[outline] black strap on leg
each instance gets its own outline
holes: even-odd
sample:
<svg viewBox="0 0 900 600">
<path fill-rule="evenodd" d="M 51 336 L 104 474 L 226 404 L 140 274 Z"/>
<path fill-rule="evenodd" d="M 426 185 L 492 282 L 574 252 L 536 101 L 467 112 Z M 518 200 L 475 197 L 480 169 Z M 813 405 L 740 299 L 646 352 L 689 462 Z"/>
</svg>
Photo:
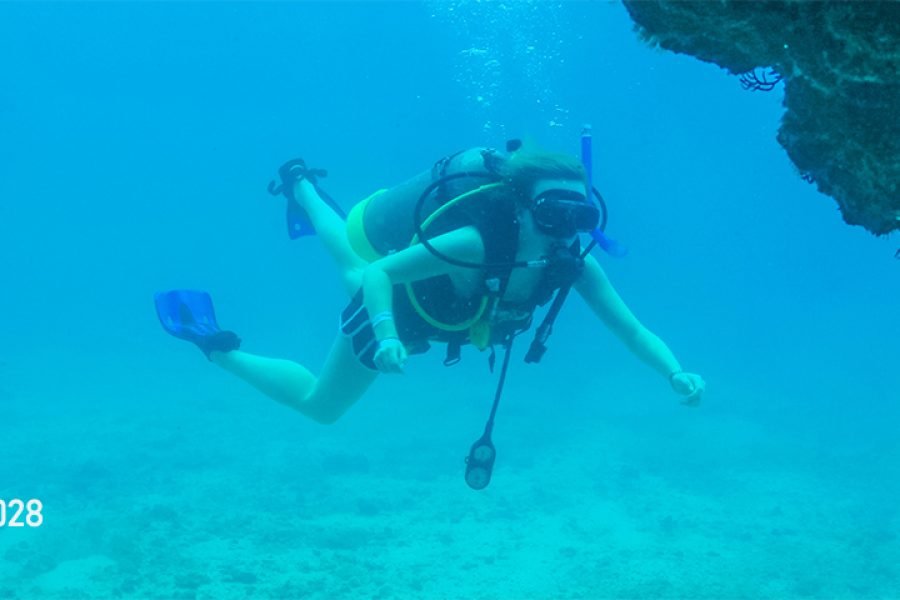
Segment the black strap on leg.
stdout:
<svg viewBox="0 0 900 600">
<path fill-rule="evenodd" d="M 323 169 L 315 169 L 307 167 L 303 159 L 298 158 L 287 161 L 280 167 L 278 173 L 281 183 L 277 184 L 273 179 L 268 185 L 267 190 L 272 196 L 284 195 L 288 200 L 295 201 L 294 192 L 294 187 L 298 181 L 306 179 L 315 186 L 318 178 L 327 176 L 327 171 Z"/>
<path fill-rule="evenodd" d="M 314 227 L 308 215 L 297 200 L 294 193 L 294 189 L 297 183 L 305 179 L 313 186 L 320 198 L 326 202 L 342 220 L 346 220 L 347 215 L 337 202 L 318 185 L 318 179 L 327 176 L 327 170 L 308 167 L 303 159 L 297 158 L 286 162 L 278 169 L 279 184 L 274 180 L 269 183 L 267 189 L 270 194 L 274 196 L 283 195 L 287 200 L 287 210 L 286 215 L 289 236 L 292 240 L 314 232 Z"/>
</svg>

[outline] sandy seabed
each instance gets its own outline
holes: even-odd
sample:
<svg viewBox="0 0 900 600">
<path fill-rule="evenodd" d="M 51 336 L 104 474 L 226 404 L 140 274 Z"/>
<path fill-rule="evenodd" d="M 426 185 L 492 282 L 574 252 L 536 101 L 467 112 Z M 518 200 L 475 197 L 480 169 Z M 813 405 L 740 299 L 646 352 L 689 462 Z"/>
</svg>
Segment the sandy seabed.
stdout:
<svg viewBox="0 0 900 600">
<path fill-rule="evenodd" d="M 700 417 L 689 432 L 663 421 L 648 423 L 626 418 L 564 425 L 550 437 L 536 436 L 539 425 L 524 416 L 507 416 L 495 438 L 500 451 L 493 482 L 485 492 L 473 492 L 463 484 L 461 459 L 478 432 L 471 422 L 462 432 L 453 422 L 438 431 L 372 425 L 361 418 L 345 426 L 290 433 L 295 424 L 282 411 L 249 418 L 237 426 L 228 406 L 193 425 L 161 410 L 136 419 L 98 409 L 77 418 L 42 419 L 40 429 L 12 428 L 4 445 L 16 449 L 5 463 L 8 473 L 31 473 L 0 489 L 5 495 L 27 489 L 44 500 L 44 525 L 35 529 L 0 529 L 0 598 L 27 600 L 46 598 L 444 598 L 448 599 L 755 598 L 900 598 L 900 521 L 895 504 L 897 485 L 885 476 L 896 469 L 897 457 L 863 448 L 857 453 L 823 452 L 820 446 L 777 437 L 748 423 L 711 416 Z"/>
</svg>

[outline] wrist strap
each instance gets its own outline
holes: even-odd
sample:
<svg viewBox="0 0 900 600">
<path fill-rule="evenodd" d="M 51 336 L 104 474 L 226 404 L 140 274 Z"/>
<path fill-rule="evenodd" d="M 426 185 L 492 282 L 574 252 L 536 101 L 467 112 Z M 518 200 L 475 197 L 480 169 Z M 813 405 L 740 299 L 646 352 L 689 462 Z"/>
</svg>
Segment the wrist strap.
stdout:
<svg viewBox="0 0 900 600">
<path fill-rule="evenodd" d="M 379 313 L 370 319 L 370 325 L 374 328 L 381 324 L 387 321 L 394 321 L 394 317 L 392 311 L 387 310 Z"/>
</svg>

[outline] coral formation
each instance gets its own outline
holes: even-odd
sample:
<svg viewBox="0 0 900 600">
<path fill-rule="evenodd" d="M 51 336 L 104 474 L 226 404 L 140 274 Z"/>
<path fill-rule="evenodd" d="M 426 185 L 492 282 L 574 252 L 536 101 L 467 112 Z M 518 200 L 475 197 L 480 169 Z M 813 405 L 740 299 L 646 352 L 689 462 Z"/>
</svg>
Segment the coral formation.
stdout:
<svg viewBox="0 0 900 600">
<path fill-rule="evenodd" d="M 900 62 L 900 2 L 810 2 L 791 0 L 759 2 L 717 1 L 624 0 L 641 36 L 649 43 L 719 65 L 752 85 L 753 78 L 764 72 L 770 82 L 780 76 L 784 82 L 784 115 L 777 138 L 803 177 L 838 202 L 845 221 L 879 235 L 900 229 L 900 150 L 900 121 L 895 113 L 900 109 L 900 82 L 897 75 Z"/>
</svg>

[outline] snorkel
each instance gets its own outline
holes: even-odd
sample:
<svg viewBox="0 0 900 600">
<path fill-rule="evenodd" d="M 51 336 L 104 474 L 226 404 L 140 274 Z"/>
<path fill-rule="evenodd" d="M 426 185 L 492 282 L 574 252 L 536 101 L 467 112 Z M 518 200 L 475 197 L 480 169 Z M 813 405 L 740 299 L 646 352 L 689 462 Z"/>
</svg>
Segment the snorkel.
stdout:
<svg viewBox="0 0 900 600">
<path fill-rule="evenodd" d="M 580 140 L 581 142 L 581 158 L 586 174 L 586 184 L 588 191 L 593 190 L 592 173 L 592 140 L 591 125 L 585 124 L 583 127 Z"/>
<path fill-rule="evenodd" d="M 597 198 L 602 210 L 602 221 L 590 234 L 593 241 L 588 247 L 586 253 L 596 244 L 609 255 L 617 258 L 624 257 L 627 253 L 627 248 L 605 235 L 604 230 L 607 219 L 607 212 L 605 203 L 599 192 L 593 187 L 592 174 L 592 129 L 590 124 L 584 124 L 581 135 L 581 158 L 586 174 L 587 188 L 590 194 Z"/>
</svg>

